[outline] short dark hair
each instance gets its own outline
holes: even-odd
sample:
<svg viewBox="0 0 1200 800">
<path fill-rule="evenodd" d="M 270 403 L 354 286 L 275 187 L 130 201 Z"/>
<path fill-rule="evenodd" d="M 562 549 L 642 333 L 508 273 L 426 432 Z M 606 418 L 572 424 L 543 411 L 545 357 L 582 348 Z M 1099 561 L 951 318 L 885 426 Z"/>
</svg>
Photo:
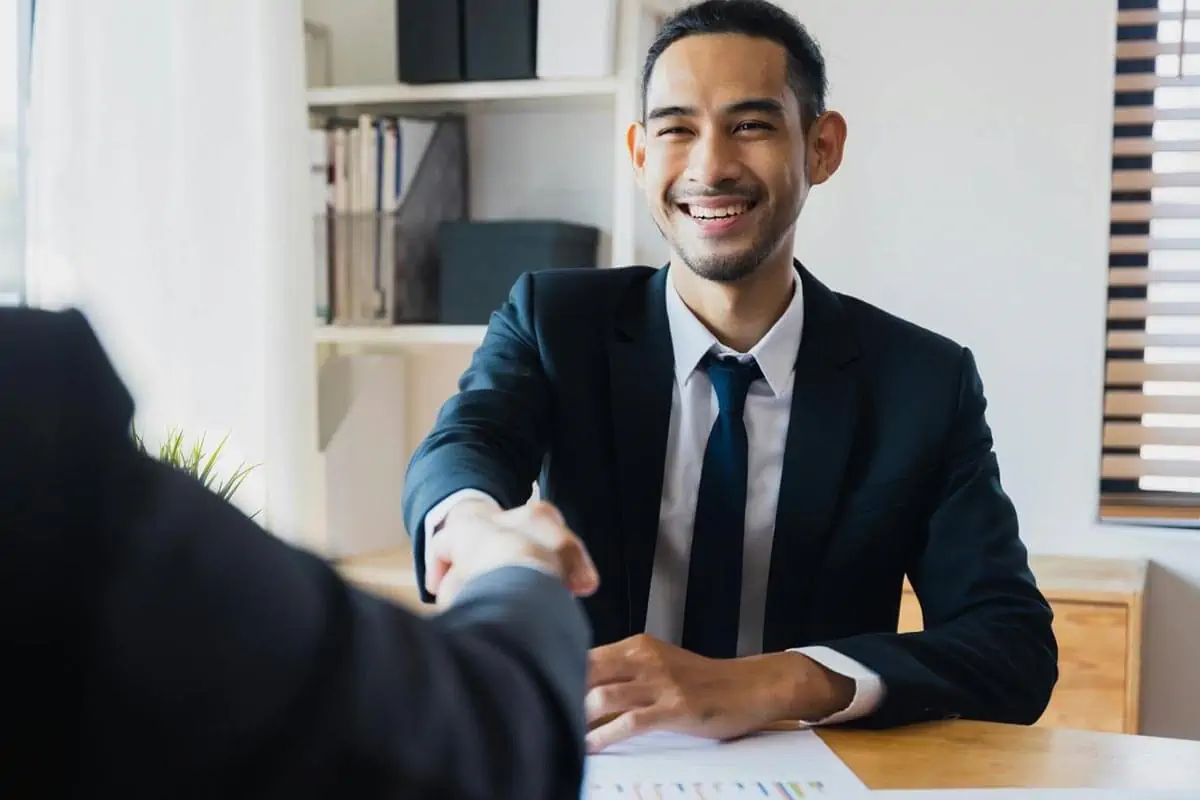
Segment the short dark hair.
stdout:
<svg viewBox="0 0 1200 800">
<path fill-rule="evenodd" d="M 824 111 L 827 86 L 825 62 L 817 43 L 802 24 L 792 15 L 767 0 L 705 0 L 684 8 L 668 18 L 650 46 L 643 66 L 641 92 L 643 120 L 647 111 L 645 107 L 650 77 L 657 60 L 670 45 L 690 35 L 732 33 L 771 40 L 784 48 L 788 56 L 787 80 L 800 105 L 802 121 L 805 130 Z"/>
</svg>

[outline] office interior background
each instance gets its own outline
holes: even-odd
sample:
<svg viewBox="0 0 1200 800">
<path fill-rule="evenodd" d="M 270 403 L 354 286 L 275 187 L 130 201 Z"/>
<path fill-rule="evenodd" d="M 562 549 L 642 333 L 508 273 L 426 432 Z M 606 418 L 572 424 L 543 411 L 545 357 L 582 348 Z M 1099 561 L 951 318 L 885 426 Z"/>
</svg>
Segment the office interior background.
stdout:
<svg viewBox="0 0 1200 800">
<path fill-rule="evenodd" d="M 517 65 L 478 64 L 452 81 L 399 83 L 402 0 L 40 0 L 3 0 L 0 4 L 0 237 L 0 295 L 5 303 L 84 307 L 138 400 L 138 427 L 153 437 L 173 427 L 213 441 L 228 434 L 222 465 L 257 464 L 234 500 L 278 535 L 327 555 L 368 586 L 411 596 L 399 504 L 404 466 L 483 335 L 479 307 L 497 300 L 485 274 L 441 278 L 461 292 L 447 305 L 376 265 L 399 260 L 374 196 L 329 182 L 335 135 L 369 125 L 358 141 L 362 176 L 389 173 L 407 147 L 370 149 L 377 121 L 394 119 L 404 141 L 436 139 L 429 115 L 459 115 L 466 138 L 446 156 L 465 181 L 461 218 L 522 223 L 569 240 L 567 223 L 595 233 L 589 267 L 665 261 L 666 250 L 645 209 L 623 153 L 623 129 L 638 111 L 637 75 L 646 43 L 675 0 L 595 0 L 594 19 L 545 20 Z M 822 281 L 971 346 L 982 373 L 1004 482 L 1020 512 L 1024 536 L 1056 609 L 1064 668 L 1050 724 L 1200 739 L 1200 279 L 1200 97 L 1200 20 L 1185 20 L 1180 0 L 963 3 L 952 0 L 779 0 L 807 25 L 825 50 L 830 102 L 850 123 L 845 162 L 833 180 L 813 192 L 799 223 L 797 255 Z M 330 270 L 341 260 L 391 284 L 366 286 L 389 297 L 374 317 L 336 304 L 354 291 Z M 553 260 L 554 247 L 486 238 L 482 239 Z M 481 253 L 474 228 L 456 240 L 459 253 Z M 920 624 L 910 603 L 901 624 Z"/>
</svg>

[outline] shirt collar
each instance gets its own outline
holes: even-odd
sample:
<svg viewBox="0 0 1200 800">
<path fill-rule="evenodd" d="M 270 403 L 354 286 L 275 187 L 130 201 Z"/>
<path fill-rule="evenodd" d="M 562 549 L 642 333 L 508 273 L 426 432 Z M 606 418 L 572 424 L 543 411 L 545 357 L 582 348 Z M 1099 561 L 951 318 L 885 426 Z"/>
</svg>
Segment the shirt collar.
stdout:
<svg viewBox="0 0 1200 800">
<path fill-rule="evenodd" d="M 674 354 L 676 379 L 681 387 L 686 384 L 704 356 L 710 351 L 743 359 L 753 356 L 773 394 L 779 396 L 785 392 L 794 366 L 802 335 L 804 310 L 802 281 L 797 273 L 793 284 L 794 290 L 789 305 L 773 326 L 748 353 L 740 353 L 720 343 L 689 309 L 678 293 L 669 274 L 666 307 Z"/>
</svg>

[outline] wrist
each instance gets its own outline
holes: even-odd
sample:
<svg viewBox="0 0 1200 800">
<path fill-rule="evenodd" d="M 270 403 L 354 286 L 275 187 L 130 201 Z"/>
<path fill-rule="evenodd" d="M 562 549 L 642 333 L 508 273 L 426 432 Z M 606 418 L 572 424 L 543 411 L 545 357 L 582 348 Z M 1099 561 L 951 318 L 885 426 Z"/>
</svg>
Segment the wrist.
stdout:
<svg viewBox="0 0 1200 800">
<path fill-rule="evenodd" d="M 824 719 L 848 707 L 854 698 L 855 683 L 852 679 L 834 672 L 803 654 L 792 652 L 780 652 L 753 657 L 747 661 L 757 661 L 761 694 L 757 701 L 770 713 L 764 724 L 795 720 L 813 722 Z"/>
<path fill-rule="evenodd" d="M 501 511 L 499 505 L 490 499 L 472 497 L 457 502 L 448 510 L 437 530 L 440 530 L 455 520 L 474 517 L 479 517 L 497 513 Z"/>
</svg>

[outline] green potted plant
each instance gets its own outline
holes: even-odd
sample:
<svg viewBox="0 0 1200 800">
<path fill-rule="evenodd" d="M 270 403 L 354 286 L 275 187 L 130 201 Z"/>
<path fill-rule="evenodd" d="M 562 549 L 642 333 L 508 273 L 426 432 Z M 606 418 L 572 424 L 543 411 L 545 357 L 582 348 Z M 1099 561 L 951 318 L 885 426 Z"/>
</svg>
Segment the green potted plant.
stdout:
<svg viewBox="0 0 1200 800">
<path fill-rule="evenodd" d="M 210 452 L 206 452 L 206 436 L 202 435 L 189 444 L 181 430 L 172 427 L 158 448 L 157 459 L 190 475 L 223 500 L 229 502 L 247 477 L 258 465 L 245 466 L 244 462 L 223 479 L 218 476 L 217 462 L 228 439 L 228 434 Z M 147 447 L 141 434 L 133 427 L 131 433 L 134 443 L 141 452 L 154 456 Z M 258 510 L 250 518 L 258 516 Z"/>
</svg>

